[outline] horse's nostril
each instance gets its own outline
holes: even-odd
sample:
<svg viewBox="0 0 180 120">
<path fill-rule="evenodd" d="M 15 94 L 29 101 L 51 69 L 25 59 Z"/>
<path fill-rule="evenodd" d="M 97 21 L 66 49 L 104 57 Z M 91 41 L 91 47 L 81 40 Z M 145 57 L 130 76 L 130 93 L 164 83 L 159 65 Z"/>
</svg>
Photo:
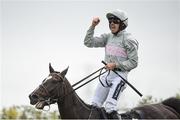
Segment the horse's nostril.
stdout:
<svg viewBox="0 0 180 120">
<path fill-rule="evenodd" d="M 30 102 L 30 104 L 35 105 L 38 101 L 38 96 L 34 94 L 30 94 L 29 96 Z"/>
<path fill-rule="evenodd" d="M 38 96 L 34 94 L 30 96 L 34 99 L 37 99 L 38 97 Z"/>
<path fill-rule="evenodd" d="M 32 100 L 33 99 L 38 99 L 38 96 L 34 94 L 30 95 L 29 94 L 29 98 Z"/>
</svg>

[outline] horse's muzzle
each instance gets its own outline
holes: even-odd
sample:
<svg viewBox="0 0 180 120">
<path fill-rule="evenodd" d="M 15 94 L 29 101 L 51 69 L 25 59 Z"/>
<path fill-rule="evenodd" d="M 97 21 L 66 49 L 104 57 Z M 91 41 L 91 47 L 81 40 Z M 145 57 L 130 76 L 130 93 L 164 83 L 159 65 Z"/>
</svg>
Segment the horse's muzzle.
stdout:
<svg viewBox="0 0 180 120">
<path fill-rule="evenodd" d="M 38 101 L 38 96 L 34 94 L 30 94 L 29 96 L 30 102 L 31 105 L 35 105 Z"/>
</svg>

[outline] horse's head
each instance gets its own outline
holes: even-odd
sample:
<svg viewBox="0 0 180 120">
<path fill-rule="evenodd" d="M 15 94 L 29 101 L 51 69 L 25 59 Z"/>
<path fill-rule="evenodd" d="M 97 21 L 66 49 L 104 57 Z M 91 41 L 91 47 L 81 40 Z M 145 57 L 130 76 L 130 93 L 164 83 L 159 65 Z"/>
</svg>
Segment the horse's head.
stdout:
<svg viewBox="0 0 180 120">
<path fill-rule="evenodd" d="M 61 72 L 54 71 L 54 70 L 51 65 L 50 63 L 49 65 L 49 69 L 50 73 L 48 77 L 44 79 L 42 83 L 29 95 L 30 103 L 30 104 L 35 105 L 36 105 L 37 110 L 38 109 L 43 109 L 44 107 L 44 106 L 52 104 L 58 101 L 59 99 L 59 97 L 64 95 L 64 80 L 66 79 L 65 76 L 68 70 L 68 68 Z"/>
</svg>

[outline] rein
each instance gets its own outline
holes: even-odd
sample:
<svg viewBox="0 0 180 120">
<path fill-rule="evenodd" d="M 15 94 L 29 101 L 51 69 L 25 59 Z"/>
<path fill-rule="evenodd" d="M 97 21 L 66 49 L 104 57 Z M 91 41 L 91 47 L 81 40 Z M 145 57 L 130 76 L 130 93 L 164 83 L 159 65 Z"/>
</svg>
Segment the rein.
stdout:
<svg viewBox="0 0 180 120">
<path fill-rule="evenodd" d="M 78 89 L 82 87 L 92 81 L 99 77 L 108 71 L 107 69 L 106 71 L 102 72 L 100 72 L 100 74 L 92 78 L 86 82 L 79 86 L 75 88 L 71 91 L 63 96 L 62 98 L 63 98 L 71 94 L 77 90 Z M 106 68 L 104 67 L 103 67 L 99 69 L 86 77 L 74 84 L 71 86 L 73 87 L 77 86 L 79 84 L 90 77 L 98 72 L 103 70 L 104 69 Z"/>
</svg>

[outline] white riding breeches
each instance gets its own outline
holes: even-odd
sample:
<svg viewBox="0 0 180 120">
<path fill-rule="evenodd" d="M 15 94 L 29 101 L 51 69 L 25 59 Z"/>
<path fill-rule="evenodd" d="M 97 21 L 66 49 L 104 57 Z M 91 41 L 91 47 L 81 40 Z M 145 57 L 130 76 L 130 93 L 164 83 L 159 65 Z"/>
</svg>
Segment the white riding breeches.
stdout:
<svg viewBox="0 0 180 120">
<path fill-rule="evenodd" d="M 113 111 L 117 111 L 117 104 L 120 96 L 123 91 L 126 87 L 126 85 L 124 81 L 117 75 L 112 71 L 110 71 L 109 75 L 107 72 L 101 76 L 101 79 L 100 79 L 103 84 L 103 85 L 99 82 L 96 89 L 92 102 L 92 105 L 99 107 L 105 106 L 104 107 L 107 113 L 111 113 Z M 127 80 L 127 72 L 119 72 L 118 70 L 118 74 L 120 74 L 123 78 Z M 103 87 L 108 85 L 112 84 L 112 85 L 108 87 Z"/>
</svg>

